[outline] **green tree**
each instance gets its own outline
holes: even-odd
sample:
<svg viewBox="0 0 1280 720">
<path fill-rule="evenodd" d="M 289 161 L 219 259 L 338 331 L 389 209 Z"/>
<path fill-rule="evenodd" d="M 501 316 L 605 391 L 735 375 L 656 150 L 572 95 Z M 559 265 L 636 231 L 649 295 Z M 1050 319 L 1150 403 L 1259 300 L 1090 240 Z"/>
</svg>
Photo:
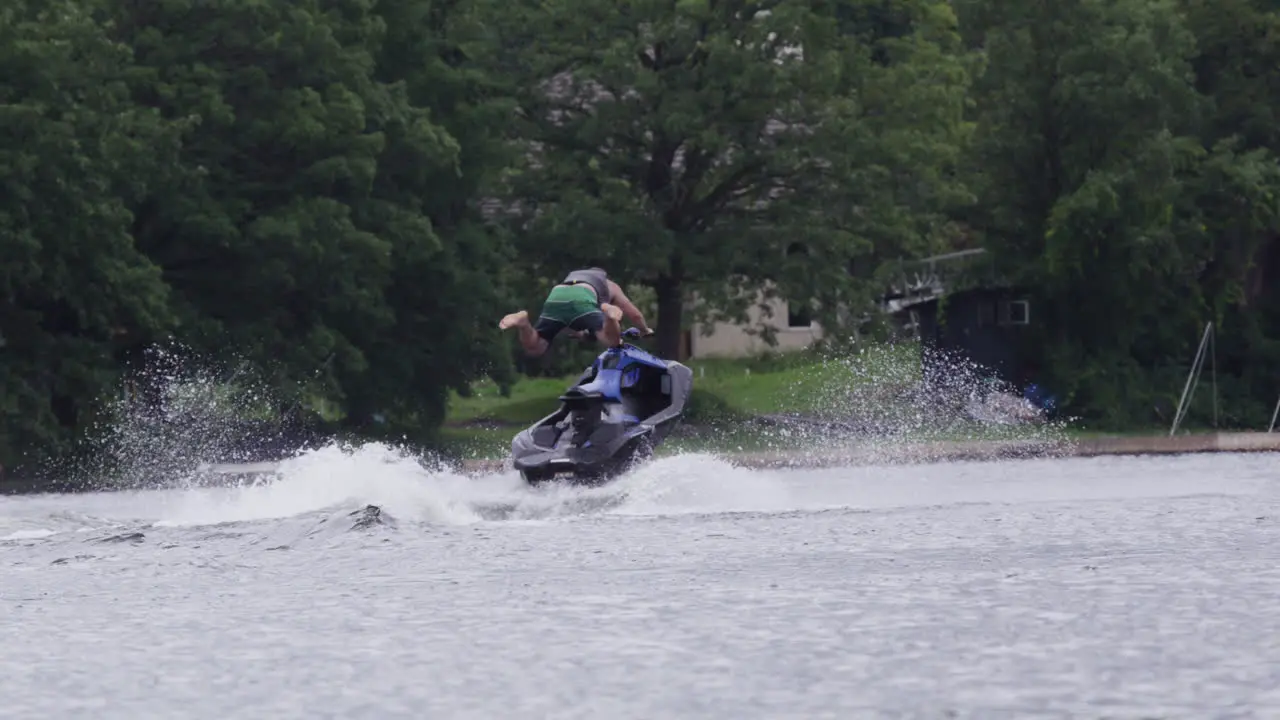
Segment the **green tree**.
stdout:
<svg viewBox="0 0 1280 720">
<path fill-rule="evenodd" d="M 1275 121 L 1280 105 L 1280 83 L 1275 76 L 1275 69 L 1280 66 L 1280 7 L 1270 0 L 1180 0 L 1189 27 L 1195 35 L 1198 51 L 1193 63 L 1199 89 L 1213 100 L 1213 115 L 1205 127 L 1206 134 L 1215 138 L 1239 136 L 1247 149 L 1262 147 L 1280 151 L 1280 125 Z"/>
<path fill-rule="evenodd" d="M 127 348 L 152 341 L 172 326 L 168 295 L 159 269 L 134 246 L 129 204 L 164 181 L 166 162 L 177 146 L 175 129 L 131 101 L 125 79 L 131 63 L 129 47 L 112 41 L 82 5 L 64 0 L 14 0 L 0 8 L 0 128 L 0 267 L 0 464 L 11 467 L 23 457 L 32 462 L 67 449 L 73 438 L 93 422 L 99 401 L 109 396 L 119 377 L 119 362 Z"/>
<path fill-rule="evenodd" d="M 924 251 L 942 243 L 943 211 L 957 190 L 949 175 L 965 130 L 961 120 L 968 77 L 958 52 L 954 18 L 945 2 L 909 3 L 911 32 L 899 37 L 862 38 L 841 24 L 875 2 L 780 2 L 551 0 L 547 2 L 476 0 L 486 33 L 471 40 L 489 59 L 489 72 L 505 74 L 520 108 L 512 125 L 523 159 L 508 176 L 508 197 L 519 214 L 519 247 L 530 276 L 555 280 L 569 267 L 590 263 L 605 266 L 622 281 L 650 286 L 656 295 L 659 352 L 675 355 L 691 298 L 700 314 L 745 320 L 745 311 L 761 294 L 817 304 L 817 316 L 832 333 L 841 331 L 841 309 L 859 311 L 871 299 L 875 258 Z"/>
<path fill-rule="evenodd" d="M 1072 0 L 1068 2 L 975 0 L 960 6 L 970 40 L 984 46 L 987 70 L 976 85 L 979 124 L 975 158 L 980 196 L 972 221 L 1006 270 L 1036 295 L 1040 332 L 1032 346 L 1051 382 L 1084 417 L 1113 425 L 1152 421 L 1152 406 L 1172 406 L 1206 320 L 1220 320 L 1230 298 L 1237 295 L 1244 261 L 1268 228 L 1275 228 L 1276 169 L 1274 159 L 1206 129 L 1214 124 L 1213 106 L 1197 89 L 1193 67 L 1198 58 L 1196 40 L 1177 4 L 1158 0 Z"/>
<path fill-rule="evenodd" d="M 506 386 L 513 378 L 510 353 L 495 325 L 510 303 L 506 290 L 513 266 L 508 235 L 482 218 L 481 199 L 511 157 L 503 137 L 511 106 L 486 75 L 468 61 L 455 35 L 464 34 L 473 17 L 451 0 L 383 0 L 375 8 L 387 30 L 376 57 L 376 78 L 403 87 L 409 103 L 450 137 L 454 151 L 451 163 L 418 162 L 390 147 L 374 192 L 413 209 L 427 219 L 440 243 L 430 252 L 406 252 L 396 258 L 388 298 L 396 316 L 396 329 L 384 335 L 369 376 L 381 385 L 382 393 L 369 392 L 385 405 L 399 398 L 410 398 L 418 424 L 433 428 L 444 417 L 446 389 L 467 393 L 476 374 L 484 373 Z"/>
<path fill-rule="evenodd" d="M 1207 276 L 1218 303 L 1220 369 L 1239 379 L 1238 395 L 1229 404 L 1249 427 L 1262 427 L 1269 419 L 1280 385 L 1274 369 L 1280 362 L 1280 232 L 1276 217 L 1280 207 L 1277 155 L 1280 151 L 1280 86 L 1274 70 L 1280 62 L 1280 7 L 1268 0 L 1182 0 L 1183 9 L 1196 36 L 1199 52 L 1193 64 L 1199 89 L 1212 101 L 1212 112 L 1201 133 L 1206 145 L 1220 145 L 1219 160 L 1209 166 L 1198 188 L 1199 225 L 1215 249 L 1213 262 L 1207 267 Z"/>
<path fill-rule="evenodd" d="M 391 242 L 362 226 L 354 206 L 368 198 L 387 135 L 370 118 L 386 118 L 396 111 L 394 99 L 370 80 L 371 58 L 364 44 L 376 30 L 365 16 L 324 15 L 315 1 L 288 6 L 269 2 L 150 3 L 121 0 L 111 2 L 120 38 L 134 47 L 140 67 L 133 81 L 137 99 L 170 117 L 197 121 L 184 138 L 181 178 L 151 195 L 139 209 L 135 230 L 140 245 L 163 269 L 182 312 L 183 337 L 200 351 L 241 353 L 290 391 L 300 378 L 316 378 L 304 391 L 344 400 L 338 378 L 366 366 L 360 344 L 389 326 L 390 316 L 382 295 L 390 268 Z M 408 233 L 425 233 L 413 218 L 386 213 L 379 219 L 384 225 L 398 220 Z"/>
<path fill-rule="evenodd" d="M 121 38 L 135 47 L 142 70 L 133 80 L 136 98 L 173 118 L 195 118 L 199 123 L 184 139 L 180 179 L 147 197 L 134 228 L 141 245 L 162 268 L 180 304 L 184 338 L 201 351 L 242 355 L 273 379 L 282 400 L 290 404 L 321 397 L 340 404 L 351 427 L 386 431 L 429 433 L 443 413 L 447 388 L 471 378 L 485 344 L 474 328 L 479 315 L 495 312 L 486 296 L 497 244 L 466 224 L 460 142 L 434 118 L 422 89 L 439 63 L 432 46 L 414 42 L 397 12 L 413 12 L 419 5 L 404 3 L 377 6 L 370 0 L 311 0 L 288 4 L 258 0 L 217 0 L 195 4 L 112 0 Z"/>
</svg>

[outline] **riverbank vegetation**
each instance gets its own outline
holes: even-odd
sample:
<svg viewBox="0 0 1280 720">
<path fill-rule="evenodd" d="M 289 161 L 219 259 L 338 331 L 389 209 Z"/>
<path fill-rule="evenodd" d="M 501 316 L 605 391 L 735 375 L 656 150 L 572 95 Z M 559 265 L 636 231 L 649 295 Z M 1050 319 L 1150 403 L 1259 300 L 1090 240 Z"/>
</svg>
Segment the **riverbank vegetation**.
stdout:
<svg viewBox="0 0 1280 720">
<path fill-rule="evenodd" d="M 880 0 L 631 3 L 600 0 L 214 0 L 152 4 L 110 0 L 11 0 L 0 14 L 0 304 L 0 466 L 12 468 L 65 454 L 108 422 L 121 401 L 159 407 L 165 385 L 144 369 L 157 347 L 179 347 L 263 388 L 274 414 L 347 433 L 435 443 L 467 412 L 529 413 L 586 360 L 565 342 L 540 361 L 525 360 L 495 322 L 514 308 L 536 308 L 547 289 L 571 267 L 598 263 L 645 301 L 660 354 L 673 355 L 694 322 L 744 321 L 752 304 L 777 297 L 809 306 L 833 343 L 879 331 L 877 300 L 899 262 L 953 250 L 985 246 L 999 276 L 1033 298 L 1032 359 L 1064 412 L 1102 430 L 1161 424 L 1175 406 L 1205 323 L 1212 321 L 1222 426 L 1264 427 L 1280 388 L 1280 83 L 1280 10 L 1260 0 Z M 765 404 L 766 381 L 718 378 L 708 363 L 701 397 L 743 411 Z M 1188 422 L 1206 422 L 1209 406 L 1198 402 Z"/>
</svg>

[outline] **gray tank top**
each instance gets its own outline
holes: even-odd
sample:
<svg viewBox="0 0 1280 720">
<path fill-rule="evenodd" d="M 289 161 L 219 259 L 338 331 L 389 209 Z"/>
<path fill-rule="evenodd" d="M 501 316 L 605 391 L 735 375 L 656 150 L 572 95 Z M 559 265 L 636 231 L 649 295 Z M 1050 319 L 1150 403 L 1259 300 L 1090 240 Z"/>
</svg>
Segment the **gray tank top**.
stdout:
<svg viewBox="0 0 1280 720">
<path fill-rule="evenodd" d="M 607 272 L 600 268 L 590 268 L 572 271 L 564 279 L 563 283 L 584 283 L 590 285 L 595 291 L 599 303 L 607 303 L 612 300 L 607 281 Z"/>
</svg>

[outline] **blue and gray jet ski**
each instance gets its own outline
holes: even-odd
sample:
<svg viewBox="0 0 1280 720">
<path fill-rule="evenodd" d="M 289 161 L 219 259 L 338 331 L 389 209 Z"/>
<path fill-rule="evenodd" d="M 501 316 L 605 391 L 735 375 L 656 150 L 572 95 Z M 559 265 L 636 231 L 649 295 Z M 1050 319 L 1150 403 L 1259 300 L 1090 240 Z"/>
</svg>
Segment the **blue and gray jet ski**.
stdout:
<svg viewBox="0 0 1280 720">
<path fill-rule="evenodd" d="M 681 422 L 692 387 L 692 371 L 678 361 L 664 360 L 626 342 L 617 347 L 604 350 L 571 388 L 559 396 L 560 408 L 517 435 L 512 442 L 512 462 L 527 483 L 534 485 L 554 480 L 591 485 L 608 482 L 649 457 Z M 625 338 L 638 338 L 639 332 L 632 327 L 623 333 Z"/>
</svg>

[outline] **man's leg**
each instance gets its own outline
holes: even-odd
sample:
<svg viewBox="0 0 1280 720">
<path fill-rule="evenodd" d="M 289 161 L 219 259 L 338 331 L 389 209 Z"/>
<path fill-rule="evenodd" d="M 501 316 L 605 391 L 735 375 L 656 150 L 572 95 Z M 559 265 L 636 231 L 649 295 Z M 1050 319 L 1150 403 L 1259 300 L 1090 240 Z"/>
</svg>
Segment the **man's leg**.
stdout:
<svg viewBox="0 0 1280 720">
<path fill-rule="evenodd" d="M 623 316 L 621 309 L 605 302 L 600 306 L 604 314 L 603 326 L 597 336 L 606 347 L 616 347 L 622 343 L 620 321 Z"/>
<path fill-rule="evenodd" d="M 532 357 L 537 357 L 543 354 L 549 346 L 548 341 L 541 336 L 528 320 L 528 311 L 523 310 L 506 316 L 499 322 L 499 328 L 504 330 L 513 327 L 517 328 L 519 340 L 525 353 Z"/>
<path fill-rule="evenodd" d="M 589 333 L 605 347 L 615 347 L 621 344 L 621 330 L 619 319 L 622 315 L 621 310 L 613 305 L 603 304 L 599 308 L 593 307 L 583 308 L 587 311 L 575 316 L 568 326 L 570 330 L 580 333 Z"/>
</svg>

